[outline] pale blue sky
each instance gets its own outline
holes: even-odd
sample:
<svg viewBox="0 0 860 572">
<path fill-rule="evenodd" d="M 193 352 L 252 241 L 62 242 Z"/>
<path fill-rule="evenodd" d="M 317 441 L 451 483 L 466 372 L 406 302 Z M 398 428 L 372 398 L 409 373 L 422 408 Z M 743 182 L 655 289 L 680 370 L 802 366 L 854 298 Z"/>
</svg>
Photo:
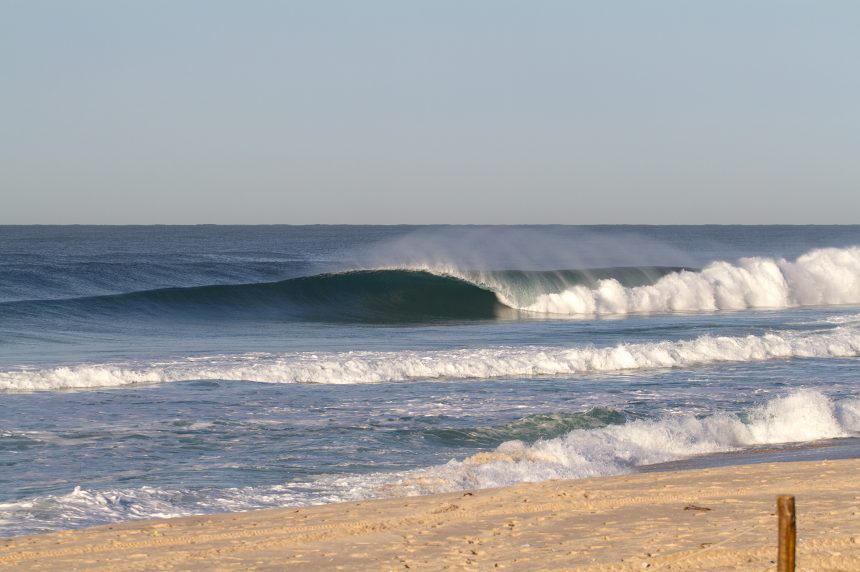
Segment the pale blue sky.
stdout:
<svg viewBox="0 0 860 572">
<path fill-rule="evenodd" d="M 860 223 L 860 3 L 849 1 L 470 1 L 122 1 L 0 0 L 0 223 Z"/>
</svg>

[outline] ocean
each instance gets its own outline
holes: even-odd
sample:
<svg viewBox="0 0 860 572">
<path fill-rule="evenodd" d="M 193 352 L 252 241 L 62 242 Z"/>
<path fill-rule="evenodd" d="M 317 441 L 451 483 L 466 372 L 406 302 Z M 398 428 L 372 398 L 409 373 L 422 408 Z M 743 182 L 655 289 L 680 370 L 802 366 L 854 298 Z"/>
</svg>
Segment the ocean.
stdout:
<svg viewBox="0 0 860 572">
<path fill-rule="evenodd" d="M 570 479 L 727 462 L 856 455 L 860 448 L 860 226 L 201 226 L 4 226 L 0 236 L 0 535 L 13 536 L 129 520 L 463 490 L 550 479 Z"/>
</svg>

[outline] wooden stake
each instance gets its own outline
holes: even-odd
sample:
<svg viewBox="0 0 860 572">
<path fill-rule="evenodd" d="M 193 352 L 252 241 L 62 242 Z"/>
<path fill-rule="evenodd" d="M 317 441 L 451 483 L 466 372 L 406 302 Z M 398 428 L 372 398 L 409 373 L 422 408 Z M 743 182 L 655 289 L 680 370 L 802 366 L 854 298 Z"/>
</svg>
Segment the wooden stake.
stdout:
<svg viewBox="0 0 860 572">
<path fill-rule="evenodd" d="M 779 495 L 777 499 L 778 527 L 778 559 L 777 568 L 778 572 L 795 572 L 796 532 L 795 497 L 788 495 Z"/>
</svg>

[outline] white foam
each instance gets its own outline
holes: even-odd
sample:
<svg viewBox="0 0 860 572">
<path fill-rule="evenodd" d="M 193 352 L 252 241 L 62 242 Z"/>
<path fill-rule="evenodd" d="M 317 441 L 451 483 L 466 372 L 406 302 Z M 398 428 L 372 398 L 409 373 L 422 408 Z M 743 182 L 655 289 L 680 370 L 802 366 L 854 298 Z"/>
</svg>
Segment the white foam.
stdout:
<svg viewBox="0 0 860 572">
<path fill-rule="evenodd" d="M 532 312 L 566 315 L 622 315 L 634 313 L 657 313 L 792 307 L 803 306 L 860 304 L 860 247 L 816 249 L 801 256 L 795 261 L 758 257 L 741 259 L 737 264 L 721 261 L 715 262 L 700 271 L 682 271 L 668 274 L 649 286 L 625 287 L 615 279 L 600 280 L 596 288 L 573 284 L 561 292 L 531 292 L 526 296 L 487 276 L 480 278 L 485 285 L 496 292 L 501 301 L 512 307 Z M 457 275 L 457 270 L 445 269 L 445 273 Z"/>
<path fill-rule="evenodd" d="M 99 490 L 76 487 L 68 493 L 35 497 L 0 504 L 0 536 L 46 532 L 112 522 L 141 519 L 168 518 L 215 512 L 237 511 L 302 504 L 308 504 L 309 496 L 299 496 L 289 488 L 281 485 L 264 487 L 245 487 L 215 488 L 198 490 L 170 489 L 148 486 L 133 488 Z"/>
<path fill-rule="evenodd" d="M 827 317 L 815 322 L 809 322 L 812 324 L 822 324 L 845 325 L 853 325 L 855 326 L 860 325 L 860 314 L 853 313 L 851 314 L 846 314 Z"/>
<path fill-rule="evenodd" d="M 828 330 L 807 332 L 777 331 L 763 335 L 735 337 L 706 335 L 689 340 L 623 344 L 607 347 L 584 346 L 567 348 L 541 347 L 503 347 L 441 351 L 250 354 L 231 356 L 198 357 L 153 364 L 91 364 L 40 369 L 22 369 L 0 372 L 0 390 L 22 391 L 109 387 L 193 380 L 242 380 L 272 383 L 302 383 L 347 384 L 440 379 L 474 379 L 572 375 L 615 371 L 696 366 L 724 362 L 746 362 L 798 357 L 817 358 L 860 356 L 860 329 L 842 325 Z"/>
<path fill-rule="evenodd" d="M 0 503 L 0 535 L 32 533 L 134 519 L 170 517 L 281 506 L 295 506 L 394 496 L 403 496 L 510 485 L 519 482 L 535 482 L 550 479 L 573 479 L 629 473 L 639 466 L 756 446 L 809 441 L 849 436 L 860 432 L 860 399 L 850 398 L 835 401 L 814 390 L 801 390 L 771 400 L 742 414 L 716 413 L 703 417 L 679 414 L 592 429 L 576 429 L 561 437 L 533 442 L 509 441 L 492 450 L 437 466 L 396 473 L 347 474 L 323 476 L 271 486 L 191 489 L 166 489 L 148 486 L 136 488 L 93 490 L 77 487 L 67 493 Z"/>
<path fill-rule="evenodd" d="M 701 418 L 685 414 L 656 420 L 640 420 L 593 430 L 575 430 L 562 437 L 527 444 L 521 441 L 507 441 L 493 451 L 474 455 L 466 459 L 408 473 L 386 487 L 390 494 L 424 494 L 465 489 L 504 486 L 519 482 L 532 482 L 550 479 L 573 479 L 626 473 L 639 466 L 682 459 L 697 455 L 730 451 L 752 446 L 810 441 L 847 436 L 860 431 L 860 399 L 850 399 L 834 402 L 817 391 L 801 390 L 784 397 L 776 398 L 747 412 L 745 420 L 736 414 L 720 413 Z"/>
</svg>

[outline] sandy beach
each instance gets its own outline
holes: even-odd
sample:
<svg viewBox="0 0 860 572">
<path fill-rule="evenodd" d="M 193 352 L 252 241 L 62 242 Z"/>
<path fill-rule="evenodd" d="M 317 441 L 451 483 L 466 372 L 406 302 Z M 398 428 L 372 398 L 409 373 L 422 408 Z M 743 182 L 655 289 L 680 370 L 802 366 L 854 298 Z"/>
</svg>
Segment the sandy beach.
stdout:
<svg viewBox="0 0 860 572">
<path fill-rule="evenodd" d="M 523 484 L 505 488 L 427 496 L 137 522 L 3 540 L 0 561 L 3 570 L 404 570 L 408 569 L 609 570 L 775 570 L 776 533 L 775 496 L 781 493 L 797 495 L 799 570 L 860 570 L 860 491 L 857 486 L 860 459 L 748 465 L 686 471 L 643 473 L 615 477 Z"/>
<path fill-rule="evenodd" d="M 0 525 L 0 572 L 491 571 L 860 571 L 860 75 L 850 54 L 860 54 L 860 2 L 340 1 L 0 0 Z"/>
</svg>

